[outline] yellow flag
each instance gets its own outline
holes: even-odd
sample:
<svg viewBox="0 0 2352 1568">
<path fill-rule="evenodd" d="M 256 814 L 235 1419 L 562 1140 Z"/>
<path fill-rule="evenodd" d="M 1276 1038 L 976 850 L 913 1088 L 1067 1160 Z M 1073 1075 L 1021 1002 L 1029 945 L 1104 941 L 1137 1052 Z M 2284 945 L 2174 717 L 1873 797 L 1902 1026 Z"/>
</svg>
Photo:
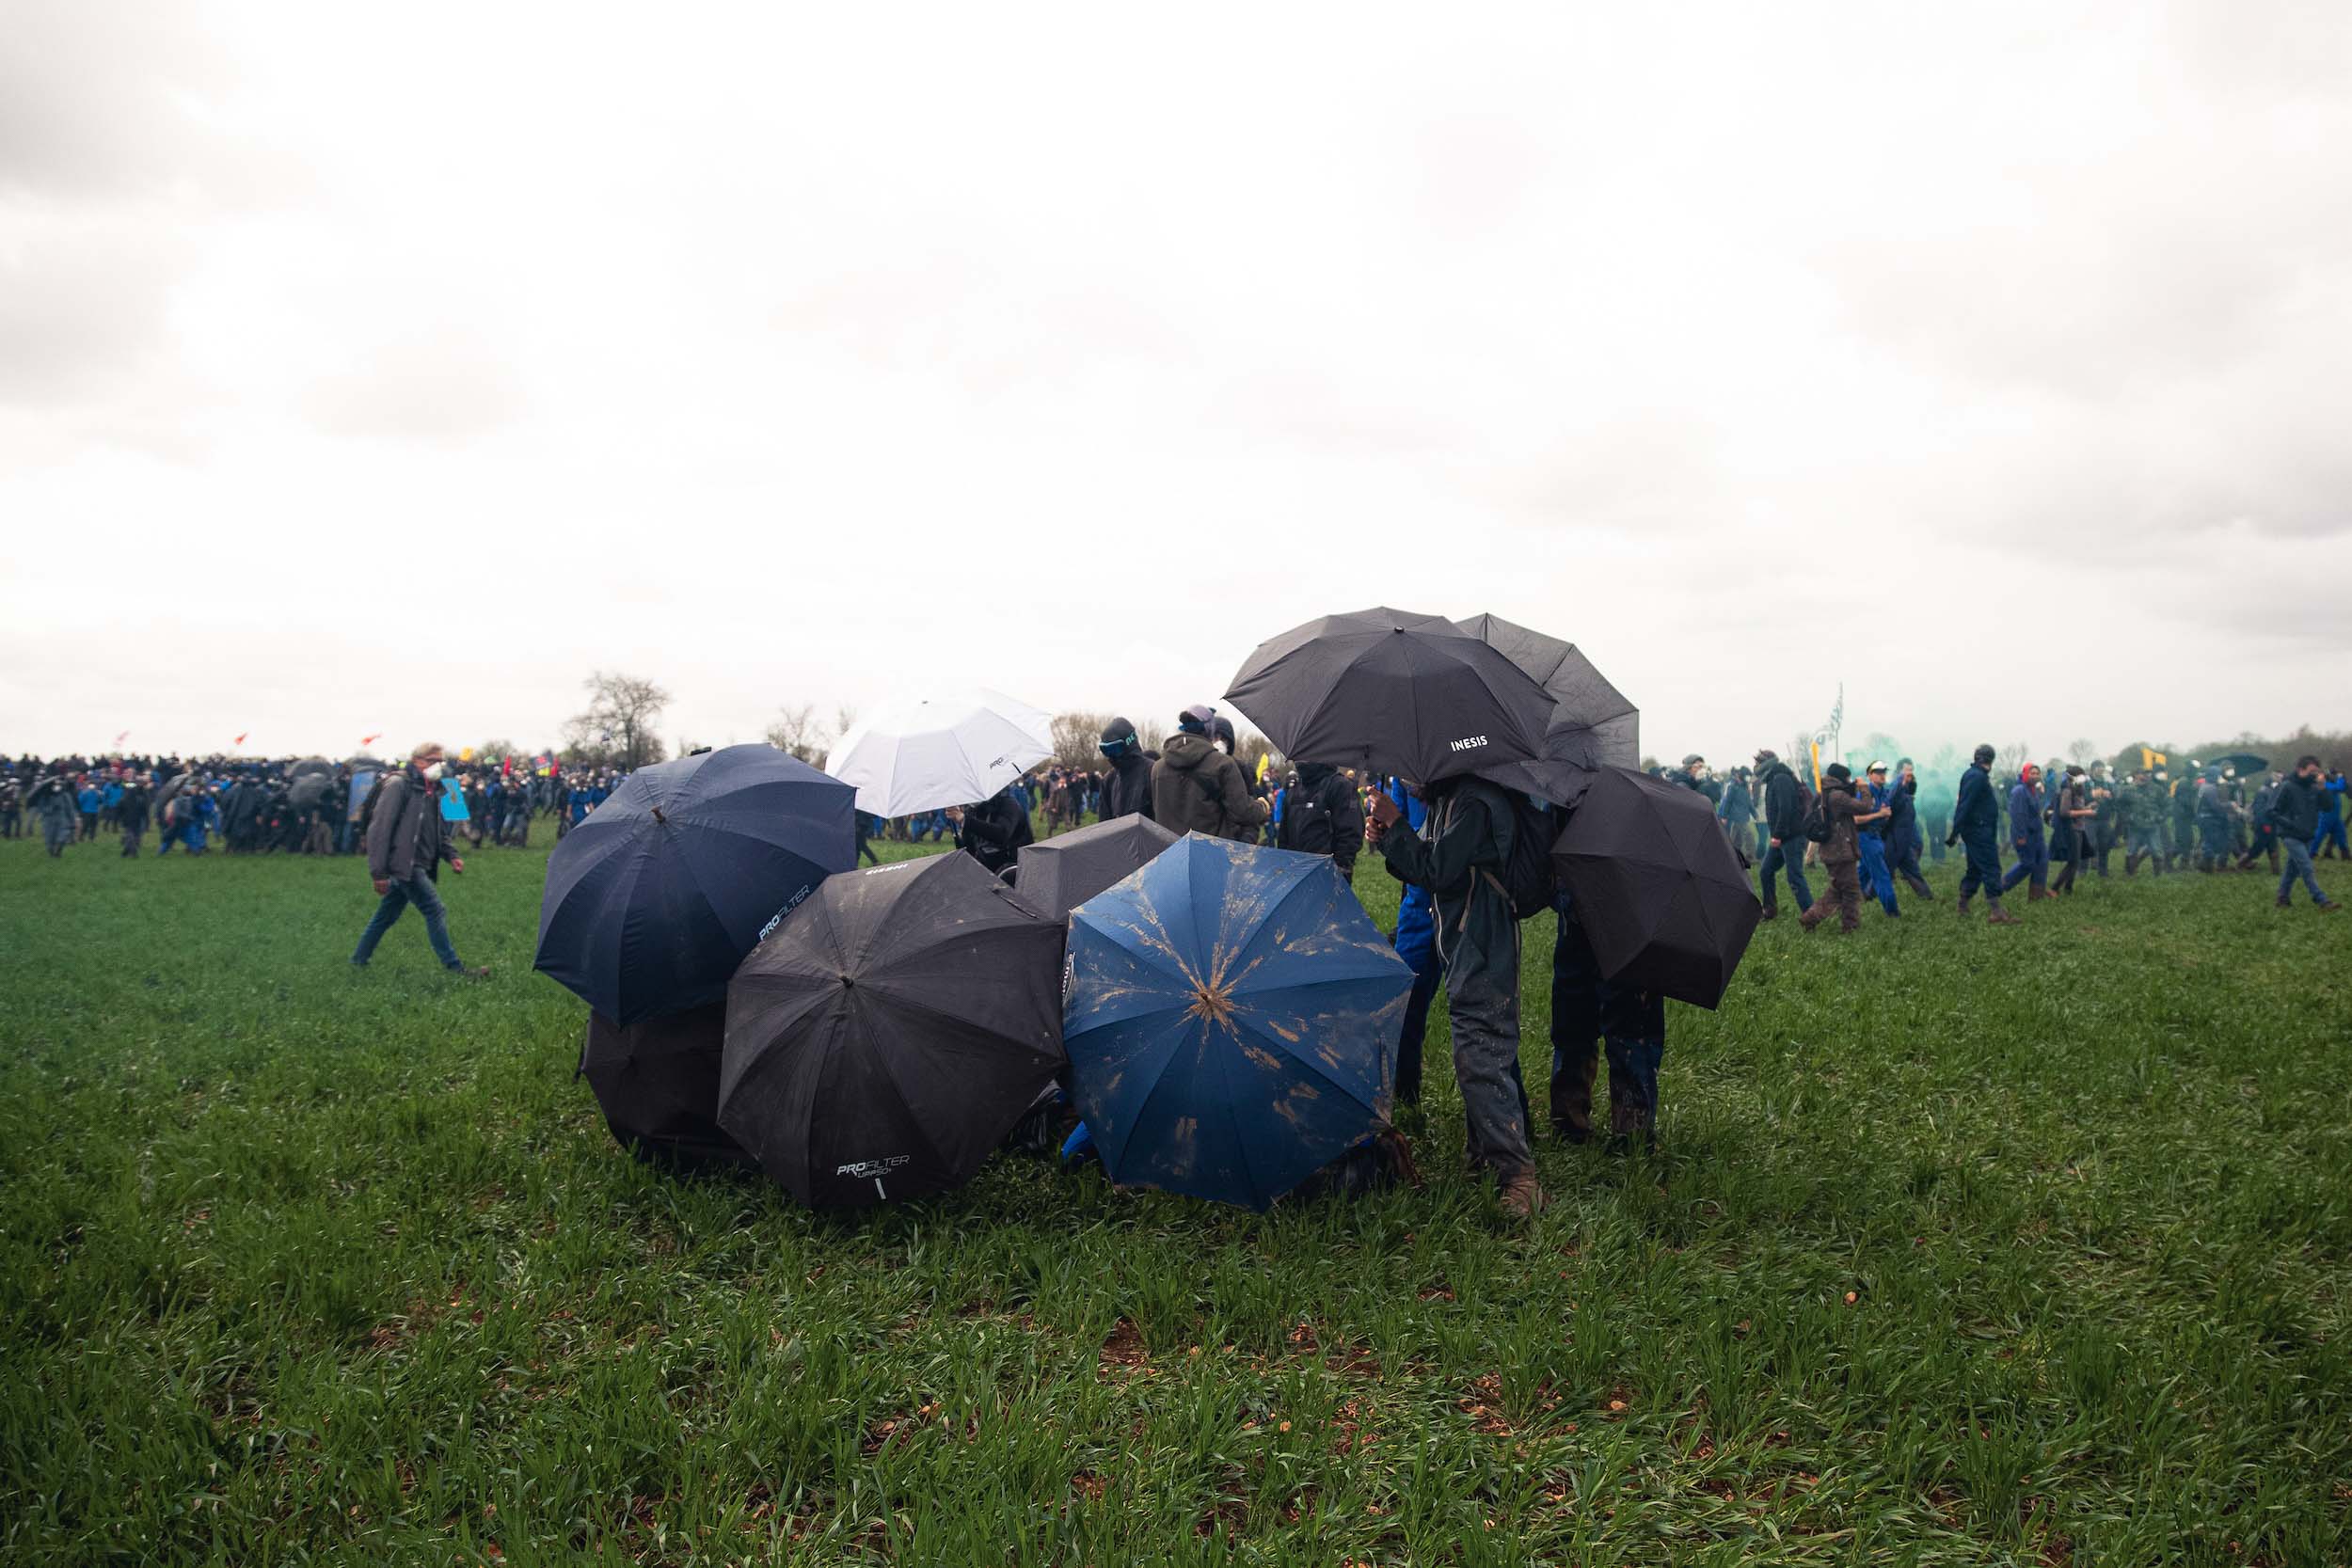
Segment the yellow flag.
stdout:
<svg viewBox="0 0 2352 1568">
<path fill-rule="evenodd" d="M 1810 758 L 1817 795 L 1820 791 L 1821 786 L 1821 773 L 1820 760 L 1820 743 L 1817 739 L 1810 746 Z"/>
<path fill-rule="evenodd" d="M 1271 755 L 1270 752 L 1263 753 L 1257 766 L 1255 775 L 1257 782 L 1263 784 L 1269 769 Z"/>
<path fill-rule="evenodd" d="M 473 749 L 469 746 L 461 748 L 459 754 L 459 761 L 470 761 L 473 757 Z"/>
<path fill-rule="evenodd" d="M 2142 745 L 2141 750 L 2143 769 L 2165 766 L 2169 760 L 2167 753 L 2157 752 Z"/>
</svg>

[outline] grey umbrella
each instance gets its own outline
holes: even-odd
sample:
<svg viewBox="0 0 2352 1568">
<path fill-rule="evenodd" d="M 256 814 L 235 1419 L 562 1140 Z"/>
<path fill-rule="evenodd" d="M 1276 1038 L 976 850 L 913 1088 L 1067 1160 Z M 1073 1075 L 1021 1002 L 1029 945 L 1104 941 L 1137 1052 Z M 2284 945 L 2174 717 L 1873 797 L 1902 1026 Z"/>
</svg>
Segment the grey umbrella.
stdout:
<svg viewBox="0 0 2352 1568">
<path fill-rule="evenodd" d="M 1555 704 L 1537 683 L 1500 652 L 1442 617 L 1381 608 L 1313 620 L 1257 647 L 1225 693 L 1290 759 L 1351 766 L 1423 782 L 1473 772 L 1489 764 L 1537 759 Z"/>
<path fill-rule="evenodd" d="M 1151 863 L 1163 850 L 1177 842 L 1177 835 L 1137 814 L 1101 822 L 1073 832 L 1025 846 L 1020 850 L 1015 882 L 1023 899 L 1055 921 L 1065 921 L 1072 910 Z"/>
<path fill-rule="evenodd" d="M 1574 644 L 1488 613 L 1458 622 L 1462 630 L 1495 648 L 1543 687 L 1555 705 L 1544 736 L 1543 756 L 1588 768 L 1639 766 L 1638 708 L 1610 683 Z"/>
</svg>

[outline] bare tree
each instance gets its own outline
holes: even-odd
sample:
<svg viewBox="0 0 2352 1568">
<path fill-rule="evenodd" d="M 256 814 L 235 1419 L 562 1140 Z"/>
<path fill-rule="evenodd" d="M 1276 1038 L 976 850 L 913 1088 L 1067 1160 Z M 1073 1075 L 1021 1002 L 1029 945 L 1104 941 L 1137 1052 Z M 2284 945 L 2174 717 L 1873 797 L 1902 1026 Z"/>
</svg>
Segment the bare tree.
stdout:
<svg viewBox="0 0 2352 1568">
<path fill-rule="evenodd" d="M 616 673 L 596 672 L 582 683 L 592 698 L 588 709 L 566 723 L 567 736 L 576 735 L 583 748 L 599 745 L 609 752 L 606 761 L 632 770 L 660 757 L 661 748 L 657 734 L 658 721 L 672 697 L 653 680 Z"/>
<path fill-rule="evenodd" d="M 1996 755 L 1994 773 L 1996 779 L 2011 782 L 2015 781 L 2025 765 L 2032 759 L 2029 741 L 2017 740 L 2001 747 Z"/>
<path fill-rule="evenodd" d="M 804 704 L 797 707 L 781 708 L 775 720 L 766 728 L 765 736 L 769 744 L 811 766 L 821 765 L 830 740 L 815 721 L 813 705 Z"/>
<path fill-rule="evenodd" d="M 520 750 L 511 739 L 495 738 L 481 742 L 474 748 L 475 761 L 480 762 L 498 763 L 508 757 L 523 755 Z"/>
<path fill-rule="evenodd" d="M 1109 716 L 1092 712 L 1072 711 L 1054 715 L 1049 727 L 1054 748 L 1052 762 L 1064 768 L 1089 771 L 1099 763 L 1099 746 L 1102 730 L 1109 721 Z"/>
<path fill-rule="evenodd" d="M 836 741 L 850 735 L 855 726 L 859 716 L 858 710 L 853 705 L 836 705 L 833 738 Z"/>
<path fill-rule="evenodd" d="M 2066 751 L 2068 760 L 2075 764 L 2086 766 L 2100 755 L 2095 743 L 2088 737 L 2077 737 L 2068 744 Z"/>
<path fill-rule="evenodd" d="M 1166 724 L 1158 721 L 1147 721 L 1136 726 L 1137 736 L 1143 750 L 1155 754 L 1161 750 L 1167 736 Z"/>
</svg>

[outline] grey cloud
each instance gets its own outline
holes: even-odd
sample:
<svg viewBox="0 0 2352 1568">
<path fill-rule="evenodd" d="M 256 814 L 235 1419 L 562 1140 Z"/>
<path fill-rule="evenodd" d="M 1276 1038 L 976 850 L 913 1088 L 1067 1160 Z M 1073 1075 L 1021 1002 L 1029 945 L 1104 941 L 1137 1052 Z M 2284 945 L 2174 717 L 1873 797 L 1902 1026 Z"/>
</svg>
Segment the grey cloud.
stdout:
<svg viewBox="0 0 2352 1568">
<path fill-rule="evenodd" d="M 481 336 L 452 326 L 439 326 L 394 341 L 360 356 L 347 370 L 314 382 L 304 394 L 305 413 L 318 428 L 343 436 L 401 438 L 431 442 L 462 442 L 497 431 L 519 419 L 529 400 L 519 377 Z"/>
<path fill-rule="evenodd" d="M 56 201 L 163 191 L 219 150 L 215 135 L 192 105 L 227 88 L 231 74 L 191 8 L 117 6 L 82 0 L 21 0 L 8 10 L 6 49 L 0 49 L 0 194 L 28 194 Z"/>
<path fill-rule="evenodd" d="M 0 404 L 57 407 L 97 397 L 127 376 L 135 374 L 157 354 L 167 334 L 167 291 L 180 267 L 181 248 L 165 237 L 105 224 L 50 225 L 19 245 L 13 257 L 0 249 Z"/>
</svg>

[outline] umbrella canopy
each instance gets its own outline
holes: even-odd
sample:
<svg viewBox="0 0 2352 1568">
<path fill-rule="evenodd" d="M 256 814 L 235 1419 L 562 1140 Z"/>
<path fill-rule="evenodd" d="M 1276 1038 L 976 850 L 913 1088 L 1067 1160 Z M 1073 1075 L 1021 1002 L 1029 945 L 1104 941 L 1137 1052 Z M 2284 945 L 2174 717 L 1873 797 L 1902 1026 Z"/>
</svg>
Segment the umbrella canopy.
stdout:
<svg viewBox="0 0 2352 1568">
<path fill-rule="evenodd" d="M 1138 814 L 1091 825 L 1069 834 L 1025 846 L 1019 852 L 1016 883 L 1024 899 L 1053 921 L 1066 921 L 1072 910 L 1141 868 L 1179 839 L 1177 835 Z"/>
<path fill-rule="evenodd" d="M 857 808 L 882 818 L 986 800 L 1019 778 L 1026 768 L 1053 755 L 1050 717 L 998 692 L 977 689 L 892 704 L 850 729 L 826 758 L 825 771 L 855 788 Z"/>
<path fill-rule="evenodd" d="M 1290 760 L 1348 765 L 1423 782 L 1475 771 L 1485 765 L 1537 758 L 1555 704 L 1537 683 L 1498 651 L 1444 618 L 1383 609 L 1319 618 L 1258 646 L 1225 694 Z"/>
<path fill-rule="evenodd" d="M 314 774 L 331 775 L 337 765 L 323 757 L 310 757 L 296 761 L 288 769 L 288 777 L 297 779 Z"/>
<path fill-rule="evenodd" d="M 189 771 L 174 775 L 156 790 L 151 805 L 160 822 L 162 809 L 188 784 L 192 775 Z"/>
<path fill-rule="evenodd" d="M 2266 769 L 2269 766 L 2268 758 L 2249 753 L 2233 753 L 2205 760 L 2204 767 L 2210 772 L 2232 768 L 2243 776 Z"/>
<path fill-rule="evenodd" d="M 1583 926 L 1603 975 L 1712 1009 L 1719 1004 L 1760 917 L 1760 907 L 1705 796 L 1631 768 L 1597 769 L 1551 850 L 1555 867 Z"/>
<path fill-rule="evenodd" d="M 1574 644 L 1486 613 L 1457 623 L 1462 630 L 1494 647 L 1543 688 L 1555 705 L 1544 734 L 1544 756 L 1591 768 L 1610 766 L 1639 767 L 1638 710 Z"/>
<path fill-rule="evenodd" d="M 299 809 L 308 809 L 317 806 L 325 800 L 334 782 L 329 775 L 312 772 L 296 776 L 290 786 L 288 796 L 289 803 Z"/>
<path fill-rule="evenodd" d="M 1072 913 L 1064 1026 L 1075 1101 L 1112 1179 L 1263 1210 L 1311 1173 L 1388 1125 L 1405 1006 L 1414 979 L 1326 857 L 1248 847 L 1196 832 Z"/>
<path fill-rule="evenodd" d="M 966 854 L 905 861 L 827 880 L 777 934 L 748 957 L 731 982 L 718 1119 L 795 1198 L 811 1207 L 855 1207 L 938 1193 L 968 1180 L 1063 1068 L 1059 976 L 1062 933 Z"/>
<path fill-rule="evenodd" d="M 725 748 L 636 770 L 593 815 L 559 841 L 548 862 L 535 965 L 624 1026 L 651 1015 L 720 1000 L 735 967 L 770 928 L 831 874 L 855 865 L 857 842 L 850 789 L 771 747 L 756 743 Z"/>
<path fill-rule="evenodd" d="M 380 759 L 363 752 L 346 759 L 344 765 L 355 769 L 366 769 L 382 770 L 387 765 Z"/>
<path fill-rule="evenodd" d="M 752 1164 L 751 1156 L 718 1126 L 716 1115 L 725 1022 L 724 1004 L 713 1004 L 647 1019 L 626 1028 L 592 1011 L 578 1071 L 588 1080 L 616 1140 L 639 1158 L 680 1169 Z"/>
</svg>

